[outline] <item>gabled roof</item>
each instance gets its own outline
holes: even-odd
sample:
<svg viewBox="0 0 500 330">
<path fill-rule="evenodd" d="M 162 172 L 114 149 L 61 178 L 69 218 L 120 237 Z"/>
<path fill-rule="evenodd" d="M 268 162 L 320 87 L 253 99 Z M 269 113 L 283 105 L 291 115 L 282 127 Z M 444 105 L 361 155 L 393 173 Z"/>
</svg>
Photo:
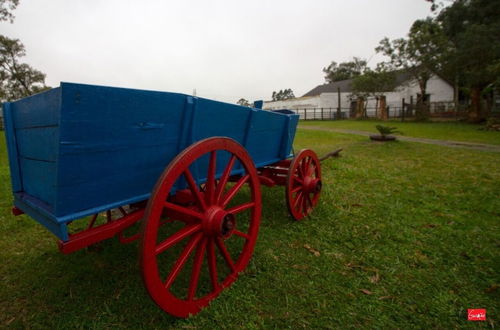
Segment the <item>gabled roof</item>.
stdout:
<svg viewBox="0 0 500 330">
<path fill-rule="evenodd" d="M 323 93 L 336 93 L 340 87 L 340 93 L 347 93 L 352 92 L 351 84 L 353 79 L 348 79 L 346 80 L 338 81 L 331 83 L 319 85 L 303 95 L 303 97 L 310 96 L 315 96 L 319 95 Z M 407 72 L 397 72 L 396 75 L 396 85 L 400 85 L 407 81 L 411 79 L 411 75 Z"/>
<path fill-rule="evenodd" d="M 340 93 L 345 92 L 351 92 L 351 87 L 352 79 L 347 79 L 349 80 L 336 81 L 336 82 L 320 85 L 317 86 L 302 96 L 304 97 L 311 96 L 315 96 L 319 95 L 323 93 L 332 93 L 337 92 L 340 87 Z"/>
</svg>

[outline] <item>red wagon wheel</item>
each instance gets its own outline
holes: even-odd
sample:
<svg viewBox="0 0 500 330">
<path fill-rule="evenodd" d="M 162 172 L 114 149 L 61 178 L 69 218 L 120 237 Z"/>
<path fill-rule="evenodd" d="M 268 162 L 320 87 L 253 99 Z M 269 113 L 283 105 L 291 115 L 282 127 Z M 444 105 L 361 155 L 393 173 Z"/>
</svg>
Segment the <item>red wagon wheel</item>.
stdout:
<svg viewBox="0 0 500 330">
<path fill-rule="evenodd" d="M 313 209 L 318 203 L 322 186 L 321 179 L 321 173 L 320 162 L 316 154 L 311 149 L 303 149 L 294 157 L 290 165 L 287 179 L 286 190 L 286 199 L 289 212 L 296 220 L 300 220 L 311 213 Z"/>
<path fill-rule="evenodd" d="M 245 269 L 251 257 L 257 237 L 261 213 L 261 194 L 257 173 L 251 157 L 241 145 L 229 138 L 217 137 L 200 141 L 187 148 L 172 161 L 162 174 L 155 187 L 146 209 L 141 254 L 141 264 L 144 283 L 152 299 L 166 312 L 179 317 L 186 317 L 198 312 L 236 280 L 238 273 Z M 200 176 L 207 178 L 202 190 L 193 177 L 193 173 L 200 173 L 200 169 L 206 169 L 208 173 Z M 181 227 L 161 238 L 160 233 L 164 227 L 174 227 L 177 222 Z M 182 199 L 179 195 L 191 196 L 191 202 L 185 203 L 175 201 Z M 172 258 L 171 264 L 161 262 L 161 255 Z M 169 216 L 174 221 L 162 225 L 165 215 Z M 170 193 L 174 185 L 178 189 L 174 197 Z M 175 247 L 179 248 L 179 254 L 169 253 Z M 242 172 L 237 177 L 230 174 L 236 170 Z M 186 189 L 178 190 L 183 181 Z"/>
</svg>

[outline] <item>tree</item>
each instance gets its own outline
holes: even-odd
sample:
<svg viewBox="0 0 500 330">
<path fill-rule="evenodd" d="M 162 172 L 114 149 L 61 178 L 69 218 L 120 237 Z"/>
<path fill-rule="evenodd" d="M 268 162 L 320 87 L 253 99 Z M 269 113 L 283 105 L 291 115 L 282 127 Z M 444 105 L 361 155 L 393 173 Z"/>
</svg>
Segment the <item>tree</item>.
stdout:
<svg viewBox="0 0 500 330">
<path fill-rule="evenodd" d="M 401 69 L 410 74 L 418 83 L 421 92 L 417 96 L 417 119 L 422 120 L 428 118 L 428 106 L 425 100 L 427 83 L 433 74 L 443 70 L 443 66 L 446 61 L 447 50 L 449 45 L 440 26 L 431 18 L 415 21 L 410 29 L 407 39 L 401 38 L 390 41 L 387 37 L 381 40 L 378 47 L 374 50 L 389 57 L 389 61 L 384 64 L 391 70 L 396 70 Z"/>
<path fill-rule="evenodd" d="M 245 98 L 241 98 L 237 101 L 237 105 L 238 104 L 242 106 L 250 107 L 251 106 L 248 100 L 244 99 Z"/>
<path fill-rule="evenodd" d="M 272 96 L 272 100 L 275 101 L 290 99 L 295 98 L 294 94 L 292 90 L 293 89 L 287 89 L 283 90 L 278 91 L 280 92 L 273 91 Z"/>
<path fill-rule="evenodd" d="M 24 63 L 19 63 L 19 58 L 26 55 L 25 46 L 17 39 L 11 39 L 0 34 L 0 102 L 10 101 L 34 94 L 50 88 L 45 85 L 45 74 Z M 8 21 L 13 22 L 14 16 L 11 12 L 19 5 L 19 0 L 0 0 L 0 21 Z"/>
<path fill-rule="evenodd" d="M 40 92 L 50 88 L 45 85 L 45 74 L 24 63 L 19 63 L 19 58 L 25 56 L 25 49 L 21 42 L 17 39 L 11 39 L 4 36 L 0 35 L 0 76 L 1 80 L 0 85 L 0 102 L 11 101 Z"/>
<path fill-rule="evenodd" d="M 0 0 L 0 21 L 7 21 L 13 22 L 14 16 L 11 12 L 18 6 L 19 2 L 19 0 Z"/>
<path fill-rule="evenodd" d="M 325 74 L 325 82 L 330 83 L 337 81 L 345 80 L 353 78 L 361 74 L 366 68 L 367 64 L 366 60 L 357 57 L 353 57 L 352 61 L 345 62 L 338 64 L 334 61 L 327 67 L 322 69 Z"/>
<path fill-rule="evenodd" d="M 461 83 L 470 91 L 471 105 L 468 113 L 469 121 L 474 122 L 482 120 L 487 114 L 482 111 L 481 102 L 481 95 L 492 89 L 492 85 L 499 82 L 500 72 L 500 2 L 496 0 L 456 0 L 448 7 L 442 9 L 437 17 L 444 34 L 453 46 L 452 58 L 454 67 L 459 70 Z"/>
<path fill-rule="evenodd" d="M 387 114 L 385 93 L 392 91 L 396 88 L 396 79 L 394 71 L 389 71 L 383 66 L 378 65 L 376 70 L 366 69 L 364 73 L 354 78 L 351 85 L 352 89 L 354 95 L 358 96 L 358 100 L 363 99 L 369 96 L 374 96 L 377 98 L 378 108 L 377 112 L 380 119 L 387 120 L 388 116 Z M 360 110 L 360 105 L 358 104 L 358 113 Z M 356 116 L 360 116 L 357 112 Z"/>
</svg>

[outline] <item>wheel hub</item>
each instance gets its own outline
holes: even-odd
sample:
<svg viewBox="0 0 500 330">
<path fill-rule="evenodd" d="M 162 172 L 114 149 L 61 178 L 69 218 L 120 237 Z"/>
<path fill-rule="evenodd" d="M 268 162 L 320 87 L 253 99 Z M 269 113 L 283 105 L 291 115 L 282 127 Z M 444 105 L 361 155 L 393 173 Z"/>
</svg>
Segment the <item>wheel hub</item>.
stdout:
<svg viewBox="0 0 500 330">
<path fill-rule="evenodd" d="M 322 188 L 322 183 L 320 179 L 307 176 L 304 180 L 304 182 L 303 187 L 304 185 L 304 190 L 308 193 L 313 193 L 315 194 L 320 192 Z"/>
<path fill-rule="evenodd" d="M 217 206 L 212 206 L 205 212 L 205 216 L 202 222 L 203 231 L 206 235 L 213 236 L 217 236 L 227 238 L 231 235 L 236 226 L 236 219 L 235 215 L 222 209 L 221 207 Z"/>
</svg>

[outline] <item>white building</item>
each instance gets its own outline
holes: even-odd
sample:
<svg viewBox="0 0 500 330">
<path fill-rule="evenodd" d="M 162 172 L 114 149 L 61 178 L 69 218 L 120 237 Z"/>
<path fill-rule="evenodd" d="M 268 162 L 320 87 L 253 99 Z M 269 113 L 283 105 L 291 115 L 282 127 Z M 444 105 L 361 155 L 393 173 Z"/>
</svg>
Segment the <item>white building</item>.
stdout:
<svg viewBox="0 0 500 330">
<path fill-rule="evenodd" d="M 316 87 L 301 97 L 280 101 L 265 101 L 262 109 L 268 109 L 268 110 L 283 109 L 297 110 L 300 112 L 305 108 L 309 113 L 312 109 L 316 109 L 317 117 L 322 108 L 328 114 L 335 112 L 338 107 L 340 93 L 340 105 L 343 116 L 348 117 L 354 110 L 356 99 L 352 94 L 351 84 L 352 79 L 332 83 L 320 85 Z M 416 104 L 417 96 L 420 92 L 418 82 L 405 73 L 399 73 L 396 77 L 397 86 L 394 91 L 385 93 L 387 104 L 392 112 L 400 111 L 403 98 L 408 105 L 412 100 Z M 433 75 L 427 83 L 427 89 L 426 89 L 428 101 L 432 105 L 431 109 L 438 107 L 442 110 L 447 110 L 452 104 L 454 97 L 454 89 L 451 84 L 437 75 Z M 375 97 L 369 97 L 366 106 L 368 116 L 374 116 L 376 105 L 376 101 Z"/>
</svg>

